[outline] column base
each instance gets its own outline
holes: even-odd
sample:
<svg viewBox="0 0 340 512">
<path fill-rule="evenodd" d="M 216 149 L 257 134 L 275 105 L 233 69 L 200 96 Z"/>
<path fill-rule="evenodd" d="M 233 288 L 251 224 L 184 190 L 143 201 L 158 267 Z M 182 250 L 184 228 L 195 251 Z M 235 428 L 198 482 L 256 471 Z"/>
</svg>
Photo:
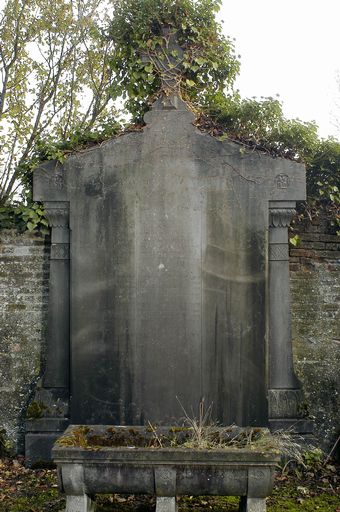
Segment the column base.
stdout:
<svg viewBox="0 0 340 512">
<path fill-rule="evenodd" d="M 302 418 L 306 416 L 307 408 L 304 396 L 303 390 L 298 388 L 292 389 L 283 389 L 285 388 L 277 389 L 273 388 L 268 390 L 268 400 L 269 418 L 275 419 L 278 418 L 290 418 L 294 419 L 298 418 Z"/>
<path fill-rule="evenodd" d="M 68 411 L 69 407 L 68 390 L 64 388 L 44 388 L 40 385 L 37 389 L 33 400 L 27 409 L 27 413 L 25 443 L 25 450 L 26 464 L 28 467 L 37 466 L 47 466 L 52 464 L 51 451 L 53 445 L 57 438 L 61 436 L 69 424 Z"/>
<path fill-rule="evenodd" d="M 62 434 L 69 424 L 69 419 L 64 419 L 43 418 L 33 421 L 27 421 L 26 424 L 25 447 L 25 463 L 27 467 L 44 467 L 52 465 L 53 463 L 51 455 L 51 451 L 54 443 Z"/>
<path fill-rule="evenodd" d="M 314 423 L 307 418 L 307 407 L 303 391 L 302 389 L 297 388 L 295 389 L 269 389 L 268 395 L 269 417 L 269 426 L 270 430 L 275 431 L 282 430 L 291 432 L 297 434 L 312 434 L 314 430 Z"/>
</svg>

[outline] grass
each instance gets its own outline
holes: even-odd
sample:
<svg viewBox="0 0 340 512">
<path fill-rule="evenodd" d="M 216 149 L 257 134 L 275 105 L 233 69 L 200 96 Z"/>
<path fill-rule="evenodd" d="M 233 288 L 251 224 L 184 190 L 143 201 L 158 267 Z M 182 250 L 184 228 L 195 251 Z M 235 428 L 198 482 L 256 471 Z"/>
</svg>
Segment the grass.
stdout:
<svg viewBox="0 0 340 512">
<path fill-rule="evenodd" d="M 160 427 L 149 422 L 147 426 L 142 428 L 132 427 L 121 428 L 115 427 L 109 427 L 103 432 L 98 433 L 96 429 L 86 425 L 77 425 L 58 439 L 57 444 L 64 447 L 77 447 L 89 450 L 99 450 L 105 447 L 121 447 L 164 448 L 183 448 L 201 450 L 218 450 L 225 449 L 258 448 L 265 451 L 269 450 L 279 453 L 286 453 L 285 448 L 289 445 L 289 453 L 295 451 L 293 460 L 296 460 L 296 453 L 300 448 L 298 444 L 292 442 L 291 436 L 283 434 L 270 435 L 268 429 L 257 428 L 253 427 L 241 428 L 235 425 L 221 426 L 212 420 L 212 403 L 207 409 L 203 398 L 199 404 L 198 414 L 197 418 L 192 410 L 190 416 L 176 396 L 184 415 L 180 422 L 182 426 Z"/>
<path fill-rule="evenodd" d="M 259 449 L 263 451 L 271 450 L 279 453 L 279 445 L 266 429 L 255 428 L 251 427 L 241 428 L 235 426 L 225 427 L 220 427 L 208 425 L 198 429 L 194 426 L 172 427 L 158 427 L 150 424 L 146 427 L 141 428 L 131 427 L 124 428 L 110 427 L 101 432 L 89 426 L 77 426 L 58 439 L 57 444 L 63 447 L 77 447 L 88 450 L 99 450 L 112 447 L 119 448 L 128 446 L 133 447 L 158 449 L 167 448 L 179 448 L 201 450 L 242 449 L 242 448 Z"/>
</svg>

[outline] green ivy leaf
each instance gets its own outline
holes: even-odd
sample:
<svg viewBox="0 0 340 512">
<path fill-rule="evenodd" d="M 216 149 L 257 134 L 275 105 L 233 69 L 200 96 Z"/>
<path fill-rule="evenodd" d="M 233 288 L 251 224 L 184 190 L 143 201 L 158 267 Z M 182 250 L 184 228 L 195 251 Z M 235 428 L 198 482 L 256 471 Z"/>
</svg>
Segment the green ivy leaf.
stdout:
<svg viewBox="0 0 340 512">
<path fill-rule="evenodd" d="M 289 238 L 289 241 L 292 246 L 296 247 L 300 244 L 301 240 L 299 236 L 300 235 L 296 235 L 293 237 Z"/>
<path fill-rule="evenodd" d="M 205 58 L 201 57 L 196 57 L 195 60 L 201 67 L 203 65 L 207 62 Z"/>
<path fill-rule="evenodd" d="M 27 224 L 27 227 L 29 231 L 32 231 L 36 228 L 37 224 L 32 222 L 33 221 L 29 221 Z"/>
</svg>

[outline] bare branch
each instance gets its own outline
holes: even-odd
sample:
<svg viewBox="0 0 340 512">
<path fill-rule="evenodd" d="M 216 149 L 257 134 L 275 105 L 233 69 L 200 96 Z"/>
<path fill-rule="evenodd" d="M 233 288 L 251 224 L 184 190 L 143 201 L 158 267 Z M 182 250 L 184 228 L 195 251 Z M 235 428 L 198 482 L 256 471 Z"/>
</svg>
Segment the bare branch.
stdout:
<svg viewBox="0 0 340 512">
<path fill-rule="evenodd" d="M 1 188 L 2 190 L 6 190 L 12 171 L 13 163 L 15 156 L 15 149 L 17 142 L 17 135 L 15 135 L 12 145 L 12 147 L 10 151 L 9 152 L 8 158 L 6 163 L 4 173 L 2 177 L 1 178 Z"/>
<path fill-rule="evenodd" d="M 103 115 L 110 100 L 110 96 L 107 89 L 112 80 L 107 64 L 110 42 L 102 49 L 91 29 L 96 20 L 101 19 L 98 12 L 104 0 L 76 0 L 70 3 L 71 10 L 67 12 L 74 18 L 68 22 L 50 30 L 49 23 L 56 23 L 50 16 L 51 2 L 37 4 L 31 0 L 20 0 L 20 7 L 15 19 L 7 11 L 7 18 L 11 24 L 12 41 L 6 41 L 6 47 L 0 47 L 0 119 L 6 111 L 6 123 L 9 127 L 8 134 L 5 138 L 5 155 L 1 164 L 1 200 L 9 198 L 18 185 L 18 169 L 31 156 L 38 138 L 45 134 L 60 133 L 65 140 L 74 124 L 84 129 L 93 126 L 98 118 Z M 92 97 L 85 108 L 79 103 L 78 94 L 88 87 L 92 90 Z M 28 42 L 34 42 L 37 53 L 37 60 L 26 46 Z M 46 23 L 33 22 L 37 15 L 37 20 L 46 19 Z M 3 15 L 1 25 L 7 21 Z M 57 1 L 55 8 L 60 7 Z"/>
</svg>

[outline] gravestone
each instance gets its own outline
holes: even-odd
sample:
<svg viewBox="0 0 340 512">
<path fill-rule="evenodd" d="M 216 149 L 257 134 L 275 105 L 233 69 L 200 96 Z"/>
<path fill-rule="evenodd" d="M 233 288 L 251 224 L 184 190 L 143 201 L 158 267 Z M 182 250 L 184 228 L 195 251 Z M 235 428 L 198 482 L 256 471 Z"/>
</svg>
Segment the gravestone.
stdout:
<svg viewBox="0 0 340 512">
<path fill-rule="evenodd" d="M 44 373 L 36 391 L 33 410 L 39 410 L 38 416 L 27 421 L 26 454 L 29 461 L 48 458 L 52 444 L 69 424 L 144 425 L 149 423 L 174 425 L 183 417 L 183 408 L 190 414 L 203 398 L 212 408 L 213 419 L 224 425 L 290 427 L 301 433 L 309 432 L 312 425 L 301 416 L 302 392 L 293 367 L 290 329 L 288 228 L 297 200 L 305 199 L 305 170 L 303 165 L 250 150 L 228 140 L 220 141 L 194 126 L 195 117 L 175 88 L 178 66 L 171 64 L 163 81 L 162 93 L 145 116 L 145 128 L 112 139 L 96 147 L 74 153 L 62 165 L 56 162 L 43 163 L 34 173 L 34 200 L 43 202 L 52 230 L 48 340 Z"/>
</svg>

